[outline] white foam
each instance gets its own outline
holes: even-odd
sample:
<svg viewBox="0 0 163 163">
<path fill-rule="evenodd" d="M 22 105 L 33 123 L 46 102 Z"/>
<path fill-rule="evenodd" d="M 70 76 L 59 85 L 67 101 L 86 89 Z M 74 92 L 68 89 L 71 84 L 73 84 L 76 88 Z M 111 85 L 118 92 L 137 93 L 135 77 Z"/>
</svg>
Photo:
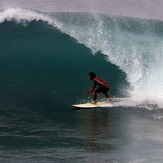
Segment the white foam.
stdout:
<svg viewBox="0 0 163 163">
<path fill-rule="evenodd" d="M 22 24 L 26 22 L 30 22 L 35 20 L 37 21 L 41 20 L 49 23 L 52 23 L 52 19 L 51 19 L 42 13 L 41 13 L 34 11 L 26 9 L 16 8 L 10 8 L 5 10 L 4 10 L 0 12 L 0 23 L 4 22 L 5 21 L 13 21 L 13 20 L 17 23 L 22 23 Z"/>
<path fill-rule="evenodd" d="M 156 100 L 156 101 L 152 99 L 153 100 L 147 99 L 149 98 L 137 97 L 132 97 L 128 98 L 114 98 L 114 101 L 116 101 L 113 106 L 116 107 L 125 107 L 144 108 L 150 110 L 154 110 L 163 109 L 163 102 L 159 100 Z"/>
</svg>

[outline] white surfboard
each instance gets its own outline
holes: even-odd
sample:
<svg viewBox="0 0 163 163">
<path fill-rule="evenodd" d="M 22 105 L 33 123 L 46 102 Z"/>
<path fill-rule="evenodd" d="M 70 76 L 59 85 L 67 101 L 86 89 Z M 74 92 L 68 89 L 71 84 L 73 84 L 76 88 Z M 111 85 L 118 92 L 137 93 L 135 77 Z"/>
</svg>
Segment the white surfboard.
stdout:
<svg viewBox="0 0 163 163">
<path fill-rule="evenodd" d="M 111 107 L 114 105 L 112 103 L 106 102 L 97 102 L 96 106 L 95 104 L 88 103 L 80 104 L 72 105 L 72 106 L 80 108 L 90 108 L 103 107 Z"/>
</svg>

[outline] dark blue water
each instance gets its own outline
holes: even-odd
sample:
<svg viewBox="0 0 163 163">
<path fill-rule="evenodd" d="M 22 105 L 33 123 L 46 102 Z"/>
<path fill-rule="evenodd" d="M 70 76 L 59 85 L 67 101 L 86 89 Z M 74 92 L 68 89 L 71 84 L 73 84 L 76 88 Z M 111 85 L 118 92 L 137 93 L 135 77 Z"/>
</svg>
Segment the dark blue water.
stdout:
<svg viewBox="0 0 163 163">
<path fill-rule="evenodd" d="M 53 26 L 43 21 L 30 21 L 25 26 L 12 20 L 13 21 L 5 21 L 0 24 L 0 103 L 0 162 L 24 162 L 22 163 L 30 162 L 53 162 L 57 163 L 64 162 L 98 162 L 102 163 L 107 162 L 117 163 L 136 162 L 162 162 L 163 141 L 162 118 L 163 113 L 161 108 L 158 108 L 158 104 L 149 102 L 132 104 L 132 100 L 127 99 L 130 97 L 129 90 L 132 90 L 132 86 L 127 79 L 127 74 L 117 66 L 111 62 L 107 61 L 106 57 L 102 51 L 97 51 L 94 56 L 91 49 L 80 43 L 69 35 L 62 32 Z M 92 71 L 96 72 L 97 76 L 109 82 L 111 86 L 109 94 L 117 103 L 114 107 L 108 108 L 87 109 L 81 110 L 74 110 L 71 104 L 87 101 L 91 102 L 92 96 L 84 96 L 84 93 L 90 89 L 92 84 L 88 77 L 88 73 Z M 130 27 L 129 33 L 137 33 L 138 29 Z M 114 34 L 116 45 L 121 42 L 116 42 L 117 34 Z M 138 34 L 146 35 L 142 29 Z M 100 94 L 97 99 L 101 99 L 104 97 Z"/>
</svg>

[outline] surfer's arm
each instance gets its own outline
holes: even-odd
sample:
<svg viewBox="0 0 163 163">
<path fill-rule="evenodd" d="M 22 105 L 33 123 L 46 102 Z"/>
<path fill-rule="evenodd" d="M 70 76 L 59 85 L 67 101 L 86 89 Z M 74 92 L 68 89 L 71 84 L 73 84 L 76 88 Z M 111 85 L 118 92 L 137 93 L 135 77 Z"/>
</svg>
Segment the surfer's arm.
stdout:
<svg viewBox="0 0 163 163">
<path fill-rule="evenodd" d="M 94 78 L 94 81 L 106 87 L 107 88 L 109 88 L 110 87 L 108 83 L 105 81 L 99 78 Z"/>
<path fill-rule="evenodd" d="M 86 92 L 85 95 L 87 95 L 91 93 L 92 91 L 93 93 L 94 88 L 95 90 L 96 84 L 93 84 L 93 85 L 90 91 Z"/>
</svg>

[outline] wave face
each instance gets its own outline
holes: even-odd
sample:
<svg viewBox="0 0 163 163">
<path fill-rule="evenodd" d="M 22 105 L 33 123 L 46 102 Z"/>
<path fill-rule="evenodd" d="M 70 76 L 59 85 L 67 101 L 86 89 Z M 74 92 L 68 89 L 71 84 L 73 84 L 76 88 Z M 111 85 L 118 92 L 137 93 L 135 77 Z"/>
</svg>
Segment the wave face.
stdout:
<svg viewBox="0 0 163 163">
<path fill-rule="evenodd" d="M 157 103 L 160 107 L 162 106 L 163 90 L 163 76 L 161 75 L 163 67 L 163 60 L 162 62 L 163 55 L 162 50 L 163 28 L 163 21 L 142 19 L 128 17 L 116 16 L 109 16 L 105 14 L 77 13 L 63 13 L 41 12 L 33 10 L 16 8 L 12 8 L 1 11 L 0 16 L 0 20 L 1 24 L 7 21 L 12 21 L 17 24 L 21 24 L 27 26 L 33 21 L 42 21 L 56 28 L 65 34 L 77 40 L 78 43 L 83 44 L 87 47 L 91 49 L 92 54 L 100 53 L 104 54 L 107 61 L 117 67 L 125 73 L 127 77 L 126 78 L 132 89 L 128 89 L 131 98 L 140 101 L 149 101 L 153 103 Z"/>
</svg>

